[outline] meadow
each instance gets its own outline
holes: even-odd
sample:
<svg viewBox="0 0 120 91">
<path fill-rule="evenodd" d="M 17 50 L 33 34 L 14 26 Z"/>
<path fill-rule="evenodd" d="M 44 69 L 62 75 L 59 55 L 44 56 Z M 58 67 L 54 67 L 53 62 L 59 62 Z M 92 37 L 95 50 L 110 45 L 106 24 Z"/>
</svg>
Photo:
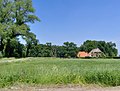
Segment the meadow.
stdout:
<svg viewBox="0 0 120 91">
<path fill-rule="evenodd" d="M 76 84 L 81 85 L 90 84 L 94 84 L 106 86 L 120 86 L 120 60 L 118 59 L 68 59 L 50 58 L 26 58 L 24 59 L 0 59 L 0 86 L 1 88 L 14 85 L 15 84 L 23 84 L 42 85 L 61 85 Z M 8 62 L 5 60 L 11 60 L 15 62 Z"/>
</svg>

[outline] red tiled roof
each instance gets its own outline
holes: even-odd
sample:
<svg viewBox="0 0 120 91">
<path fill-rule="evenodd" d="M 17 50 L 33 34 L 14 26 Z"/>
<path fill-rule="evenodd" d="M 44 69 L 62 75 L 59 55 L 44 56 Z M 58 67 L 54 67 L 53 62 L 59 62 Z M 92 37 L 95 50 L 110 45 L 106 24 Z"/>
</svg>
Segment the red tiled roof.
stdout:
<svg viewBox="0 0 120 91">
<path fill-rule="evenodd" d="M 89 53 L 88 53 L 84 51 L 80 52 L 79 52 L 77 56 L 78 57 L 85 57 L 89 56 Z"/>
</svg>

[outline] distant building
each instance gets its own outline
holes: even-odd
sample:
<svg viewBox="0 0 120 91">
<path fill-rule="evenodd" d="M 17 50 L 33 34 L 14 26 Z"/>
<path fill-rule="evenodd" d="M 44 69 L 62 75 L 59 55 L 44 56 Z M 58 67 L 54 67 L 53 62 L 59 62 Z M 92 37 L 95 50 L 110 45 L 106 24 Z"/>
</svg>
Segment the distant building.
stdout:
<svg viewBox="0 0 120 91">
<path fill-rule="evenodd" d="M 96 57 L 97 58 L 105 56 L 105 54 L 98 48 L 94 49 L 89 52 L 90 53 L 83 51 L 78 52 L 77 56 L 78 58 L 83 57 Z"/>
<path fill-rule="evenodd" d="M 105 54 L 98 48 L 94 49 L 89 52 L 90 57 L 101 57 Z"/>
<path fill-rule="evenodd" d="M 80 51 L 82 52 L 78 52 L 77 56 L 78 58 L 83 57 L 89 57 L 89 53 L 88 53 L 84 51 Z"/>
</svg>

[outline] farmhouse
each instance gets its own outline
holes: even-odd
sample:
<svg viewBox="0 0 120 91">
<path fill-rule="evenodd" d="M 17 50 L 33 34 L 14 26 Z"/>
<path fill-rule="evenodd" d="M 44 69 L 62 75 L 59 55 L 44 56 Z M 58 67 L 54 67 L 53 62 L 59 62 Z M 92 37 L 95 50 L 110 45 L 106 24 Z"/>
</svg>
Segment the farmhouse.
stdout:
<svg viewBox="0 0 120 91">
<path fill-rule="evenodd" d="M 89 53 L 84 51 L 78 52 L 77 56 L 78 58 L 83 57 L 101 57 L 106 55 L 98 48 L 91 50 Z"/>
<path fill-rule="evenodd" d="M 98 48 L 91 50 L 89 53 L 90 57 L 102 57 L 103 53 L 99 48 Z"/>
</svg>

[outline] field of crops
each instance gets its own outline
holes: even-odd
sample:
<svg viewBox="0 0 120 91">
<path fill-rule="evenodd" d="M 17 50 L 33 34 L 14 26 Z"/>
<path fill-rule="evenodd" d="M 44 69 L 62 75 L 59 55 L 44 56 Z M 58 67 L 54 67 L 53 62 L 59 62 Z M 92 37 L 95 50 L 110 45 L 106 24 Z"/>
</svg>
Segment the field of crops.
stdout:
<svg viewBox="0 0 120 91">
<path fill-rule="evenodd" d="M 119 86 L 120 84 L 120 60 L 118 59 L 67 59 L 49 58 L 28 58 L 26 59 L 19 59 L 19 61 L 15 62 L 6 62 L 4 63 L 2 58 L 2 62 L 0 62 L 0 87 L 4 87 L 13 85 L 17 83 L 24 84 L 44 85 L 53 85 L 60 84 L 64 85 L 71 84 L 96 84 L 110 86 Z M 6 59 L 4 60 L 8 60 L 10 59 Z M 24 60 L 26 61 L 21 61 Z M 16 58 L 15 60 L 17 60 Z"/>
</svg>

